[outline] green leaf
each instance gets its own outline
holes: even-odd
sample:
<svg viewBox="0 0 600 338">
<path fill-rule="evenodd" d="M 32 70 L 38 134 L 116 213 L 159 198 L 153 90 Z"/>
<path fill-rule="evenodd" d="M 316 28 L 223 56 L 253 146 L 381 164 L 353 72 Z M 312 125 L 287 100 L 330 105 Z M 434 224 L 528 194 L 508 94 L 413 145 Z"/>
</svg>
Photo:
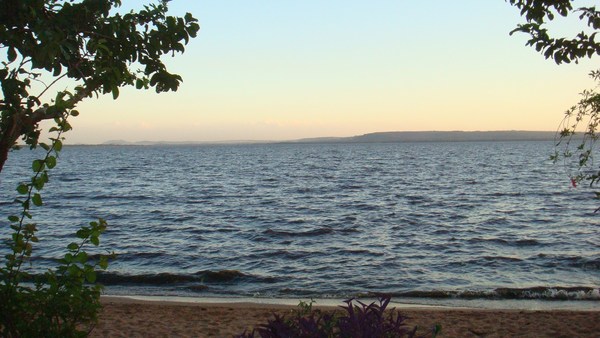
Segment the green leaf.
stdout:
<svg viewBox="0 0 600 338">
<path fill-rule="evenodd" d="M 37 159 L 39 160 L 34 160 L 32 163 L 32 170 L 37 173 L 44 169 L 45 165 L 44 166 L 44 161 Z"/>
<path fill-rule="evenodd" d="M 20 218 L 14 215 L 12 215 L 8 217 L 8 220 L 11 222 L 19 222 L 20 219 L 18 219 Z"/>
<path fill-rule="evenodd" d="M 76 277 L 81 276 L 81 269 L 76 265 L 70 265 L 67 269 L 67 274 L 73 277 Z"/>
<path fill-rule="evenodd" d="M 53 144 L 54 150 L 58 152 L 62 150 L 63 146 L 63 145 L 62 141 L 57 139 L 57 140 L 54 141 L 54 146 Z"/>
<path fill-rule="evenodd" d="M 71 116 L 76 117 L 79 115 L 79 111 L 75 110 L 73 110 L 70 112 Z"/>
<path fill-rule="evenodd" d="M 70 243 L 67 247 L 67 249 L 73 251 L 78 249 L 79 247 L 79 245 L 77 243 L 74 242 Z"/>
<path fill-rule="evenodd" d="M 87 281 L 91 283 L 95 283 L 96 282 L 96 278 L 97 276 L 95 271 L 93 270 L 89 270 L 85 272 L 85 277 Z"/>
<path fill-rule="evenodd" d="M 29 190 L 29 188 L 28 186 L 24 184 L 20 184 L 17 188 L 17 192 L 20 194 L 27 194 Z"/>
<path fill-rule="evenodd" d="M 35 206 L 39 206 L 38 207 L 43 205 L 42 199 L 40 194 L 39 193 L 35 193 L 32 198 L 32 201 Z"/>
<path fill-rule="evenodd" d="M 117 99 L 119 95 L 119 91 L 118 86 L 116 86 L 116 85 L 112 87 L 112 93 L 113 99 Z"/>
<path fill-rule="evenodd" d="M 106 270 L 108 267 L 108 259 L 104 256 L 102 256 L 99 261 L 98 265 L 101 269 Z"/>
<path fill-rule="evenodd" d="M 8 50 L 7 53 L 7 57 L 9 62 L 13 62 L 17 57 L 17 54 L 15 48 L 11 46 Z"/>
<path fill-rule="evenodd" d="M 81 239 L 84 239 L 88 237 L 90 232 L 89 228 L 86 227 L 82 227 L 81 229 L 76 232 L 76 236 Z"/>
<path fill-rule="evenodd" d="M 56 77 L 60 75 L 62 71 L 62 65 L 61 67 L 60 63 L 56 63 L 54 67 L 53 76 Z"/>
<path fill-rule="evenodd" d="M 36 228 L 36 224 L 31 223 L 24 225 L 24 228 L 27 232 L 32 233 L 36 231 L 37 230 Z"/>
<path fill-rule="evenodd" d="M 75 256 L 75 260 L 78 262 L 83 264 L 83 263 L 87 262 L 88 258 L 88 256 L 86 252 L 80 252 Z"/>
<path fill-rule="evenodd" d="M 96 236 L 92 236 L 94 237 L 90 237 L 90 241 L 93 245 L 98 246 L 99 244 L 99 238 Z"/>
<path fill-rule="evenodd" d="M 48 156 L 46 160 L 46 164 L 50 170 L 56 166 L 56 157 L 54 156 Z"/>
<path fill-rule="evenodd" d="M 39 176 L 41 177 L 38 177 L 34 180 L 33 185 L 34 188 L 39 191 L 42 190 L 44 186 L 47 181 L 48 180 L 43 178 L 45 177 L 42 175 Z"/>
</svg>

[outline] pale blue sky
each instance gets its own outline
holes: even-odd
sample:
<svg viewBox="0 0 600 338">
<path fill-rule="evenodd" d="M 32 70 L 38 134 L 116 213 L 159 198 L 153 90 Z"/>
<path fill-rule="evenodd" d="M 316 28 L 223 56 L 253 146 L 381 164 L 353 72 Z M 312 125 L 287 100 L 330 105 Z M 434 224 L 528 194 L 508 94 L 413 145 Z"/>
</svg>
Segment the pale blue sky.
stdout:
<svg viewBox="0 0 600 338">
<path fill-rule="evenodd" d="M 518 10 L 501 0 L 373 1 L 306 0 L 302 1 L 254 1 L 230 0 L 194 1 L 175 0 L 170 2 L 171 14 L 182 15 L 188 10 L 198 18 L 201 28 L 198 37 L 189 44 L 185 54 L 165 59 L 171 70 L 183 76 L 184 81 L 179 92 L 158 95 L 150 91 L 122 90 L 120 99 L 113 101 L 109 96 L 84 102 L 79 107 L 81 115 L 72 121 L 75 130 L 66 136 L 70 143 L 97 143 L 112 139 L 186 141 L 256 140 L 276 140 L 323 136 L 347 136 L 379 131 L 422 130 L 555 130 L 565 110 L 576 102 L 580 91 L 593 85 L 586 74 L 597 65 L 590 60 L 577 65 L 557 66 L 525 45 L 526 37 L 522 35 L 509 36 L 509 32 L 521 21 Z M 576 31 L 581 29 L 576 20 L 557 27 L 562 31 Z M 140 8 L 145 1 L 124 0 L 125 8 Z"/>
</svg>

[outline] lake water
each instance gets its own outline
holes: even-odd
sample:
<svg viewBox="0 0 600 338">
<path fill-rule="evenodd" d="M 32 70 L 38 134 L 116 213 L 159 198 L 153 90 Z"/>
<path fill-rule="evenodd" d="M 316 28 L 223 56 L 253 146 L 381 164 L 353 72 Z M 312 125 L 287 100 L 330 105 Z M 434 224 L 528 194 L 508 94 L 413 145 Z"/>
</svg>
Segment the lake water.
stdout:
<svg viewBox="0 0 600 338">
<path fill-rule="evenodd" d="M 141 295 L 341 298 L 385 292 L 400 297 L 433 298 L 523 298 L 600 300 L 600 216 L 593 213 L 598 206 L 589 188 L 572 188 L 565 168 L 547 160 L 554 147 L 551 142 L 459 142 L 455 143 L 285 144 L 168 146 L 66 146 L 43 194 L 45 205 L 32 211 L 39 224 L 41 243 L 36 248 L 35 267 L 51 266 L 78 226 L 100 217 L 107 219 L 110 227 L 101 240 L 104 250 L 114 250 L 119 256 L 100 279 L 107 287 L 107 293 Z M 9 163 L 0 176 L 0 211 L 3 218 L 19 211 L 12 202 L 16 181 L 27 179 L 32 153 L 24 149 L 10 154 Z M 4 238 L 8 232 L 5 227 L 0 232 Z"/>
</svg>

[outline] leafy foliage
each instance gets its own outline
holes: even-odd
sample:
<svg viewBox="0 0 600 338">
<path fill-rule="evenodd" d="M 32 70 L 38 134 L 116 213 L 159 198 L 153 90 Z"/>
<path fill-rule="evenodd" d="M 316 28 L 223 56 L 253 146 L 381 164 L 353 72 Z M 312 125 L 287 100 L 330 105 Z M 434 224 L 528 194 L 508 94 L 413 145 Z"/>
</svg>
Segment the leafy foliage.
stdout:
<svg viewBox="0 0 600 338">
<path fill-rule="evenodd" d="M 8 151 L 21 136 L 29 146 L 36 147 L 40 133 L 38 123 L 43 120 L 63 117 L 67 112 L 78 115 L 73 109 L 78 102 L 95 94 L 110 93 L 116 99 L 119 95 L 119 88 L 128 85 L 141 89 L 154 88 L 157 92 L 176 91 L 183 78 L 169 72 L 161 60 L 162 55 L 185 51 L 184 45 L 197 34 L 199 27 L 194 17 L 188 13 L 182 18 L 167 15 L 167 1 L 145 6 L 141 11 L 123 14 L 112 14 L 122 1 L 116 0 L 82 1 L 30 0 L 1 0 L 0 5 L 0 50 L 5 50 L 7 61 L 3 61 L 0 70 L 0 83 L 4 97 L 0 102 L 0 171 L 6 159 Z M 58 91 L 53 101 L 42 104 L 41 99 L 50 87 L 63 78 L 68 78 L 77 83 L 72 92 Z M 46 88 L 36 95 L 28 93 L 33 81 L 41 83 Z M 42 82 L 46 76 L 55 79 L 48 86 Z"/>
<path fill-rule="evenodd" d="M 600 170 L 594 168 L 594 154 L 596 142 L 600 136 L 598 133 L 598 128 L 600 124 L 600 93 L 595 89 L 583 91 L 579 102 L 565 112 L 565 116 L 559 132 L 559 138 L 557 141 L 557 148 L 555 152 L 550 158 L 555 162 L 562 161 L 564 165 L 577 173 L 570 174 L 573 186 L 583 181 L 589 181 L 589 186 L 594 186 L 600 182 Z M 596 82 L 600 84 L 600 71 L 593 71 L 589 74 Z M 595 197 L 600 198 L 600 193 L 597 192 Z"/>
<path fill-rule="evenodd" d="M 581 59 L 600 55 L 600 43 L 595 40 L 600 28 L 600 11 L 593 7 L 587 7 L 573 8 L 573 0 L 506 0 L 512 5 L 520 9 L 527 22 L 519 25 L 511 33 L 518 32 L 527 33 L 530 37 L 526 44 L 533 47 L 547 59 L 553 59 L 557 64 L 577 62 Z M 575 188 L 581 181 L 588 181 L 590 186 L 598 184 L 600 180 L 600 171 L 593 169 L 593 159 L 595 143 L 599 136 L 597 131 L 600 121 L 599 117 L 600 107 L 600 94 L 595 89 L 585 90 L 581 93 L 581 100 L 575 105 L 566 111 L 564 120 L 559 130 L 555 153 L 550 157 L 554 162 L 563 161 L 564 165 L 569 168 L 575 167 L 577 174 L 570 174 L 572 184 Z M 553 38 L 548 34 L 548 30 L 545 26 L 548 21 L 554 20 L 557 15 L 564 17 L 573 14 L 577 15 L 583 26 L 582 31 L 572 38 Z M 600 70 L 590 72 L 591 77 L 600 85 Z M 600 192 L 596 192 L 596 197 L 600 199 Z"/>
<path fill-rule="evenodd" d="M 33 161 L 31 167 L 33 174 L 30 180 L 17 185 L 15 203 L 20 208 L 18 214 L 8 216 L 8 223 L 13 233 L 4 241 L 9 252 L 1 262 L 0 273 L 0 337 L 85 337 L 94 326 L 100 306 L 99 300 L 101 286 L 96 284 L 97 271 L 106 269 L 111 255 L 90 255 L 84 250 L 90 245 L 99 246 L 100 236 L 107 228 L 106 222 L 100 219 L 80 228 L 75 235 L 77 240 L 67 245 L 66 252 L 55 268 L 35 277 L 34 282 L 29 284 L 33 277 L 26 270 L 31 264 L 34 247 L 39 241 L 37 236 L 38 224 L 33 222 L 32 209 L 44 206 L 41 191 L 49 180 L 48 170 L 55 168 L 63 143 L 63 134 L 72 128 L 67 119 L 80 113 L 74 108 L 83 99 L 97 95 L 109 93 L 116 99 L 122 86 L 134 86 L 138 89 L 154 88 L 157 92 L 176 91 L 182 80 L 179 75 L 169 73 L 161 59 L 165 55 L 184 51 L 184 45 L 197 34 L 199 27 L 195 18 L 188 12 L 183 18 L 167 16 L 167 0 L 145 6 L 140 11 L 121 14 L 116 10 L 122 3 L 118 0 L 0 0 L 0 49 L 7 57 L 1 57 L 0 84 L 2 95 L 0 99 L 0 172 L 10 152 L 20 139 L 32 149 L 40 147 L 46 151 L 44 157 Z M 47 131 L 57 134 L 48 143 L 40 142 L 40 121 L 53 120 L 55 124 Z M 58 90 L 53 97 L 44 101 L 44 96 L 62 79 L 70 79 L 71 90 Z"/>
<path fill-rule="evenodd" d="M 7 217 L 13 232 L 10 239 L 5 241 L 10 251 L 6 258 L 5 266 L 0 269 L 0 334 L 4 337 L 35 337 L 43 333 L 47 337 L 69 337 L 86 336 L 95 320 L 100 306 L 99 299 L 101 287 L 94 284 L 96 280 L 96 269 L 107 269 L 109 255 L 100 255 L 91 260 L 85 249 L 86 244 L 99 245 L 99 237 L 106 229 L 106 222 L 101 219 L 79 229 L 76 234 L 78 241 L 70 243 L 66 248 L 67 252 L 54 270 L 49 270 L 41 276 L 37 276 L 33 286 L 23 286 L 23 281 L 32 279 L 24 269 L 32 256 L 34 243 L 38 243 L 37 232 L 37 224 L 32 221 L 31 208 L 43 206 L 43 202 L 40 192 L 49 179 L 48 170 L 55 167 L 57 158 L 62 147 L 62 133 L 71 128 L 66 121 L 58 121 L 57 137 L 52 139 L 52 145 L 40 144 L 46 151 L 45 156 L 32 162 L 33 175 L 30 181 L 19 184 L 16 190 L 20 197 L 14 201 L 20 205 L 20 214 Z"/>
<path fill-rule="evenodd" d="M 242 338 L 252 338 L 256 337 L 267 338 L 274 338 L 287 337 L 294 338 L 309 337 L 320 338 L 337 337 L 348 338 L 423 337 L 416 335 L 417 327 L 410 328 L 404 323 L 405 318 L 394 309 L 385 311 L 390 301 L 390 297 L 381 297 L 378 303 L 373 302 L 368 305 L 359 301 L 355 301 L 361 306 L 354 305 L 352 300 L 345 301 L 346 305 L 341 307 L 345 312 L 344 314 L 332 313 L 326 313 L 312 309 L 312 303 L 300 303 L 300 310 L 297 310 L 291 318 L 277 315 L 266 324 L 261 325 L 250 333 L 245 332 L 237 337 Z M 435 337 L 441 330 L 441 326 L 437 325 L 431 330 L 431 337 Z"/>
<path fill-rule="evenodd" d="M 600 29 L 600 12 L 594 7 L 583 7 L 574 9 L 572 0 L 507 0 L 510 4 L 520 9 L 521 15 L 525 17 L 527 23 L 518 25 L 511 33 L 520 32 L 528 34 L 531 38 L 527 41 L 527 45 L 534 47 L 537 51 L 542 53 L 546 59 L 551 58 L 558 64 L 565 63 L 576 62 L 580 59 L 596 55 L 600 55 L 600 45 L 595 39 L 597 34 Z M 574 13 L 578 14 L 581 21 L 585 23 L 586 28 L 593 32 L 587 32 L 583 30 L 574 37 L 570 38 L 553 38 L 548 34 L 548 30 L 545 26 L 547 22 L 555 19 L 557 15 L 565 17 Z"/>
</svg>

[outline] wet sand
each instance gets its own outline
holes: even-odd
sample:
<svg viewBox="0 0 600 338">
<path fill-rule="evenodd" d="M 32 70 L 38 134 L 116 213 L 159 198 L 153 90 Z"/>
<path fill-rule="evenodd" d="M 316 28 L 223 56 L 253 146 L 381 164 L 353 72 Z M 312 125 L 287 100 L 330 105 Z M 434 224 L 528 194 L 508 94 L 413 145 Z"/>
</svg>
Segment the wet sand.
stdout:
<svg viewBox="0 0 600 338">
<path fill-rule="evenodd" d="M 117 297 L 102 297 L 103 306 L 98 324 L 92 332 L 91 337 L 231 337 L 264 322 L 275 313 L 282 314 L 290 313 L 297 306 L 272 304 L 248 303 L 194 303 L 159 301 L 150 301 Z M 591 311 L 555 310 L 532 311 L 528 310 L 496 310 L 455 308 L 409 307 L 398 310 L 409 319 L 405 322 L 411 326 L 419 326 L 419 332 L 424 333 L 435 324 L 442 324 L 442 333 L 439 337 L 600 337 L 600 309 Z M 325 310 L 334 310 L 336 307 L 316 307 Z"/>
</svg>

